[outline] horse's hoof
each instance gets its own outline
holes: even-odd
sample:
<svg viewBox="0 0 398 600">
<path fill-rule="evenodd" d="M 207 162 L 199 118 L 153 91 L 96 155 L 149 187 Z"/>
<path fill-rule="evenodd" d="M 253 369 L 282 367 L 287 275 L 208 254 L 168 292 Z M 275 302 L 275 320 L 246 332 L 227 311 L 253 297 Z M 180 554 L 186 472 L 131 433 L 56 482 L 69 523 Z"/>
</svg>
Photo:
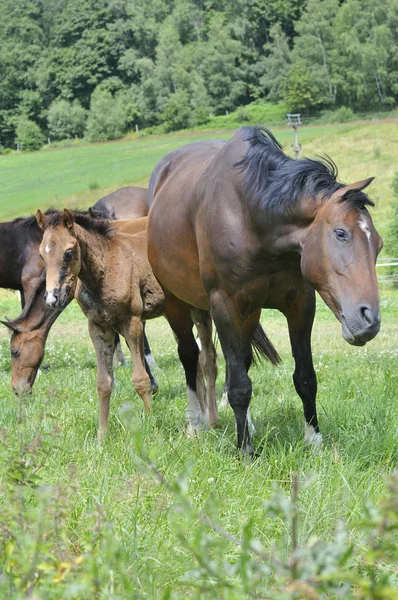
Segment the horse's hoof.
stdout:
<svg viewBox="0 0 398 600">
<path fill-rule="evenodd" d="M 322 447 L 323 441 L 322 436 L 318 431 L 317 433 L 312 425 L 305 424 L 305 442 L 315 449 L 319 449 Z"/>
<path fill-rule="evenodd" d="M 244 446 L 242 446 L 239 450 L 240 457 L 244 460 L 251 460 L 254 456 L 255 452 L 253 446 L 250 441 L 249 443 L 248 443 Z"/>
<path fill-rule="evenodd" d="M 202 416 L 201 416 L 194 419 L 187 421 L 187 425 L 186 432 L 188 437 L 190 438 L 194 438 L 200 435 L 205 428 L 206 428 L 206 424 L 205 421 Z"/>
<path fill-rule="evenodd" d="M 152 384 L 151 382 L 151 395 L 153 396 L 157 394 L 159 389 L 159 387 L 157 383 Z"/>
<path fill-rule="evenodd" d="M 107 432 L 108 432 L 107 428 L 99 428 L 97 432 L 97 440 L 99 445 L 102 445 L 104 442 L 107 436 Z"/>
<path fill-rule="evenodd" d="M 209 423 L 209 428 L 212 429 L 219 429 L 221 426 L 220 421 L 218 420 L 210 422 Z"/>
</svg>

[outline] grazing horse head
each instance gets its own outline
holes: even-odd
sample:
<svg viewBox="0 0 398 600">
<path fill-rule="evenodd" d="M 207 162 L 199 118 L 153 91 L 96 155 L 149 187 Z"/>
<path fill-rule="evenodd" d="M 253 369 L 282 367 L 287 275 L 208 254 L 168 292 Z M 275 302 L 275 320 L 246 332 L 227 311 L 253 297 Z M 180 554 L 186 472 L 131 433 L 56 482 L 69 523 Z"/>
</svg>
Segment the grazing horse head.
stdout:
<svg viewBox="0 0 398 600">
<path fill-rule="evenodd" d="M 44 356 L 45 334 L 42 329 L 37 329 L 30 331 L 25 331 L 12 321 L 1 321 L 12 331 L 10 343 L 12 374 L 12 389 L 17 395 L 30 394 Z"/>
<path fill-rule="evenodd" d="M 45 302 L 50 307 L 65 307 L 74 291 L 78 274 L 81 266 L 81 256 L 80 247 L 75 234 L 73 214 L 65 208 L 63 212 L 55 213 L 47 218 L 39 209 L 36 214 L 37 222 L 44 231 L 43 238 L 40 248 L 40 254 L 44 262 L 46 273 L 46 285 Z"/>
<path fill-rule="evenodd" d="M 343 338 L 352 345 L 363 345 L 376 336 L 380 328 L 380 310 L 378 286 L 375 269 L 376 259 L 383 245 L 382 239 L 376 230 L 366 206 L 373 204 L 362 191 L 374 178 L 370 178 L 363 181 L 340 187 L 330 197 L 317 208 L 315 216 L 302 241 L 301 266 L 303 275 L 319 293 L 341 323 Z"/>
</svg>

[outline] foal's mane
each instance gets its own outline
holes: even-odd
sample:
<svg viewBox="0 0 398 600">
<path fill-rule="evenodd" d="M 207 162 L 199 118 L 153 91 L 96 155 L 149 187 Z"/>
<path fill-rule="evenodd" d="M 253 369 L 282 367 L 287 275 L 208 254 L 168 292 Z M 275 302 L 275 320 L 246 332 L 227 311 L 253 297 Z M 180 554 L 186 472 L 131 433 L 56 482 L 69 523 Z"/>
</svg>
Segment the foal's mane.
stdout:
<svg viewBox="0 0 398 600">
<path fill-rule="evenodd" d="M 243 127 L 244 135 L 244 140 L 249 142 L 249 148 L 242 160 L 235 164 L 235 167 L 244 172 L 244 192 L 254 206 L 261 210 L 270 210 L 285 214 L 302 198 L 320 198 L 326 200 L 336 191 L 346 185 L 337 181 L 338 172 L 337 167 L 331 158 L 326 155 L 315 160 L 306 158 L 302 159 L 292 159 L 285 154 L 281 145 L 269 130 L 264 127 L 247 127 Z M 375 205 L 364 192 L 352 191 L 344 195 L 344 199 L 360 207 L 367 205 Z"/>
<path fill-rule="evenodd" d="M 109 237 L 114 233 L 113 222 L 109 220 L 100 218 L 93 218 L 87 212 L 75 211 L 71 211 L 75 223 L 87 231 L 94 232 L 104 236 Z M 63 211 L 54 211 L 48 216 L 50 217 L 47 223 L 47 227 L 55 227 L 63 223 Z"/>
<path fill-rule="evenodd" d="M 83 226 L 78 220 L 82 219 L 82 221 L 85 216 L 89 220 L 93 221 L 99 219 L 103 220 L 109 219 L 112 217 L 107 209 L 103 210 L 91 209 L 92 217 L 89 212 L 84 210 L 76 209 L 71 211 L 73 215 L 74 219 L 78 224 Z M 39 229 L 36 218 L 36 215 L 33 215 L 29 217 L 23 217 L 14 219 L 13 223 L 17 227 L 23 227 L 25 228 L 36 227 Z M 44 216 L 51 217 L 63 212 L 58 210 L 60 209 L 50 208 L 45 211 Z M 88 229 L 90 228 L 86 227 Z"/>
</svg>

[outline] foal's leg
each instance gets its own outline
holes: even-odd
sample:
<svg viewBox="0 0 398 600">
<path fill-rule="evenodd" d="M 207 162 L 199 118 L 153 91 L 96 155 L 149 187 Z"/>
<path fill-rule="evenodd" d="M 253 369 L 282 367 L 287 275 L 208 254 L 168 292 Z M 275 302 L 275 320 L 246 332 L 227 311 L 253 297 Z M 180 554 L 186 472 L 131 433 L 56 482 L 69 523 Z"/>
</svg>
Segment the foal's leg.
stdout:
<svg viewBox="0 0 398 600">
<path fill-rule="evenodd" d="M 105 329 L 97 325 L 89 320 L 89 333 L 96 352 L 97 366 L 97 391 L 99 399 L 100 419 L 98 434 L 100 440 L 108 425 L 109 417 L 109 403 L 112 390 L 113 374 L 113 357 L 115 345 L 115 337 L 113 329 Z"/>
<path fill-rule="evenodd" d="M 185 303 L 168 293 L 165 300 L 165 315 L 174 333 L 177 340 L 179 357 L 184 368 L 186 378 L 188 402 L 186 411 L 187 427 L 187 431 L 188 435 L 193 435 L 202 429 L 204 422 L 204 414 L 199 402 L 197 392 L 198 362 L 199 350 L 192 331 L 191 307 Z"/>
<path fill-rule="evenodd" d="M 192 309 L 192 316 L 199 336 L 201 348 L 200 355 L 200 361 L 207 383 L 207 403 L 209 414 L 208 418 L 210 427 L 215 426 L 219 420 L 217 405 L 216 392 L 217 366 L 215 349 L 212 338 L 212 321 L 209 313 L 199 309 Z"/>
<path fill-rule="evenodd" d="M 137 392 L 143 400 L 145 410 L 147 414 L 152 408 L 150 395 L 151 391 L 151 382 L 145 367 L 143 333 L 144 335 L 143 322 L 139 316 L 133 316 L 129 324 L 128 331 L 126 331 L 126 336 L 131 353 L 133 369 L 132 380 L 134 386 Z"/>
<path fill-rule="evenodd" d="M 248 369 L 251 363 L 252 357 L 251 342 L 252 336 L 259 319 L 259 311 L 243 321 L 239 309 L 233 299 L 224 292 L 220 291 L 213 291 L 210 297 L 211 302 L 212 316 L 217 329 L 227 366 L 227 385 L 229 402 L 234 411 L 237 428 L 238 447 L 243 453 L 252 455 L 254 451 L 249 435 L 247 416 L 252 390 L 251 380 L 248 376 Z"/>
<path fill-rule="evenodd" d="M 295 370 L 293 375 L 293 379 L 296 390 L 303 403 L 305 422 L 305 440 L 318 448 L 322 443 L 322 437 L 319 431 L 316 408 L 317 381 L 315 372 L 313 366 L 311 346 L 311 334 L 315 313 L 315 293 L 312 288 L 308 287 L 297 299 L 295 303 L 285 313 L 288 322 L 289 332 L 293 356 L 295 360 Z"/>
</svg>

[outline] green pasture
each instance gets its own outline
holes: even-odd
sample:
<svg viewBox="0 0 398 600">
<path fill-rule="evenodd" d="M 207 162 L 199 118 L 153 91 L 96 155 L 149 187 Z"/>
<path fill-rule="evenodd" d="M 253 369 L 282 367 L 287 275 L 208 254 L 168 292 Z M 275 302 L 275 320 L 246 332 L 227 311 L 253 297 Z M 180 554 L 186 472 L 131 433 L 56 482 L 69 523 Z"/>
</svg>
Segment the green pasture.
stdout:
<svg viewBox="0 0 398 600">
<path fill-rule="evenodd" d="M 0 336 L 0 471 L 3 475 L 2 509 L 13 516 L 15 528 L 20 532 L 19 547 L 12 546 L 12 562 L 15 573 L 28 571 L 34 562 L 36 533 L 42 528 L 40 506 L 46 491 L 59 500 L 45 504 L 48 533 L 41 543 L 52 558 L 35 562 L 39 576 L 32 598 L 156 598 L 246 598 L 238 576 L 225 576 L 225 588 L 209 584 L 197 587 L 199 523 L 181 514 L 170 491 L 137 467 L 140 454 L 149 456 L 168 482 L 184 481 L 185 498 L 227 532 L 240 538 L 242 530 L 249 522 L 252 534 L 269 552 L 276 544 L 283 557 L 291 546 L 285 538 L 290 525 L 280 516 L 272 519 L 265 512 L 265 502 L 272 496 L 276 484 L 289 496 L 293 471 L 298 473 L 301 481 L 309 480 L 299 499 L 299 542 L 305 544 L 318 537 L 324 540 L 332 539 L 340 523 L 344 523 L 349 533 L 348 543 L 361 544 L 362 534 L 357 526 L 369 503 L 376 503 L 386 492 L 386 476 L 397 468 L 398 454 L 397 359 L 397 327 L 398 294 L 386 291 L 382 295 L 383 324 L 379 336 L 363 348 L 353 348 L 342 340 L 339 323 L 320 301 L 313 336 L 314 361 L 319 383 L 318 410 L 325 446 L 317 452 L 304 445 L 302 408 L 291 379 L 293 367 L 284 317 L 273 311 L 263 313 L 263 325 L 284 360 L 278 369 L 262 363 L 252 369 L 253 390 L 252 413 L 256 428 L 254 444 L 259 456 L 250 464 L 239 462 L 235 448 L 235 425 L 232 409 L 221 409 L 221 428 L 203 433 L 200 439 L 188 439 L 184 432 L 186 402 L 184 376 L 167 323 L 161 319 L 148 323 L 148 336 L 160 369 L 155 373 L 161 387 L 153 402 L 153 414 L 145 418 L 141 402 L 131 386 L 131 366 L 116 368 L 116 388 L 112 398 L 109 436 L 103 446 L 98 445 L 96 435 L 98 416 L 95 382 L 95 357 L 86 329 L 86 321 L 75 302 L 60 316 L 49 336 L 43 370 L 32 396 L 20 402 L 11 392 L 8 335 L 3 329 Z M 11 504 L 21 487 L 11 493 L 3 487 L 15 470 L 29 471 L 37 460 L 39 464 L 33 489 L 20 504 Z M 203 552 L 213 564 L 238 561 L 239 548 L 216 537 L 217 544 Z M 15 315 L 19 309 L 14 293 L 1 292 L 1 314 Z M 220 397 L 225 374 L 224 363 L 219 355 L 218 393 Z M 9 584 L 0 578 L 0 593 L 4 598 Z M 100 528 L 101 544 L 94 545 L 96 527 Z M 51 448 L 39 448 L 50 436 Z M 73 565 L 65 575 L 62 564 Z M 0 519 L 0 531 L 4 531 L 4 517 Z"/>
<path fill-rule="evenodd" d="M 79 144 L 69 148 L 48 149 L 33 153 L 14 153 L 0 157 L 0 176 L 2 184 L 0 200 L 0 218 L 4 220 L 31 213 L 50 206 L 87 207 L 103 195 L 125 185 L 146 185 L 151 172 L 157 161 L 169 151 L 183 144 L 206 139 L 229 139 L 233 131 L 210 131 L 206 132 L 184 132 L 160 136 L 150 136 L 100 144 Z M 305 126 L 300 129 L 300 141 L 303 147 L 302 155 L 312 157 L 318 154 L 328 153 L 338 165 L 341 180 L 350 182 L 372 176 L 377 176 L 369 191 L 377 202 L 377 208 L 374 212 L 374 220 L 382 235 L 386 233 L 391 214 L 390 207 L 392 196 L 390 186 L 394 173 L 397 169 L 398 143 L 398 123 L 394 119 L 387 121 L 371 121 L 333 125 L 321 125 Z M 287 128 L 272 128 L 278 138 L 289 151 L 292 141 L 292 130 Z"/>
<path fill-rule="evenodd" d="M 277 487 L 289 497 L 293 472 L 305 483 L 298 500 L 298 545 L 312 545 L 318 539 L 329 542 L 343 523 L 348 536 L 344 544 L 364 548 L 364 534 L 359 524 L 387 492 L 386 477 L 398 467 L 398 321 L 398 292 L 381 289 L 382 327 L 378 337 L 361 349 L 342 341 L 340 324 L 319 300 L 313 336 L 314 365 L 318 376 L 318 414 L 325 445 L 318 452 L 305 446 L 302 407 L 291 380 L 293 365 L 284 318 L 275 311 L 263 311 L 262 324 L 284 361 L 277 369 L 264 362 L 252 368 L 253 396 L 251 408 L 256 430 L 253 441 L 258 456 L 251 463 L 238 460 L 234 419 L 232 409 L 220 409 L 221 427 L 190 440 L 185 435 L 185 380 L 170 330 L 164 318 L 147 323 L 147 334 L 158 364 L 159 393 L 153 400 L 153 413 L 145 418 L 141 401 L 131 386 L 131 363 L 115 370 L 116 386 L 112 397 L 109 435 L 101 446 L 97 442 L 98 409 L 94 352 L 87 331 L 87 322 L 74 302 L 55 323 L 48 340 L 44 364 L 32 396 L 20 400 L 12 394 L 8 331 L 0 329 L 0 597 L 43 599 L 174 599 L 311 598 L 304 590 L 279 592 L 273 583 L 274 595 L 250 591 L 254 576 L 241 547 L 220 532 L 245 540 L 248 531 L 258 545 L 279 557 L 288 557 L 291 550 L 290 526 L 282 510 L 270 515 L 265 506 Z M 138 139 L 0 157 L 1 180 L 0 217 L 5 220 L 51 206 L 87 206 L 103 194 L 126 184 L 145 184 L 156 161 L 170 149 L 194 140 L 231 136 L 230 132 L 208 132 Z M 384 235 L 389 223 L 392 197 L 389 185 L 397 168 L 398 130 L 395 121 L 301 128 L 300 136 L 305 156 L 326 152 L 338 163 L 342 180 L 353 181 L 376 175 L 370 191 L 378 206 L 372 211 L 376 225 Z M 0 317 L 17 315 L 20 307 L 15 293 L 0 290 Z M 315 596 L 321 598 L 397 598 L 392 595 L 358 595 L 344 591 Z M 218 394 L 221 398 L 226 368 L 218 347 Z M 381 553 L 377 562 L 393 578 L 396 570 Z M 290 130 L 280 129 L 276 136 L 288 147 L 293 136 Z M 216 524 L 204 526 L 189 507 Z M 158 482 L 149 465 L 155 465 L 167 482 Z M 370 571 L 362 565 L 358 572 L 371 579 Z M 353 554 L 353 569 L 360 559 Z"/>
</svg>

